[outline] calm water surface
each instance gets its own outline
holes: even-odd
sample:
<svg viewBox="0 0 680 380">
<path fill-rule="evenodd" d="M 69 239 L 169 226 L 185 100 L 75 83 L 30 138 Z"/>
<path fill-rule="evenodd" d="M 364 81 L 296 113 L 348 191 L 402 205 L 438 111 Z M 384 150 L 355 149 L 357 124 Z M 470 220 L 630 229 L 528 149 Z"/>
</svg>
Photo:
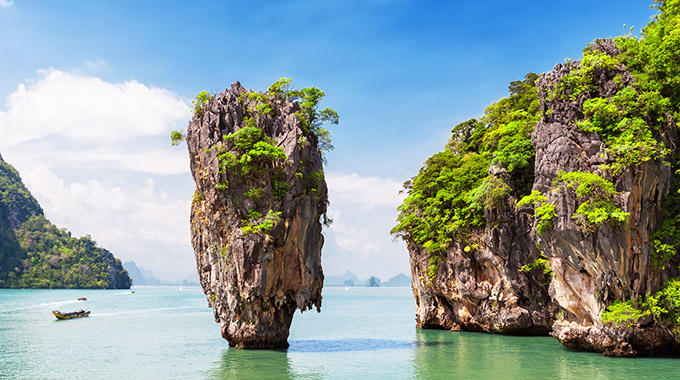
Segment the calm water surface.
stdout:
<svg viewBox="0 0 680 380">
<path fill-rule="evenodd" d="M 66 377 L 151 379 L 170 378 L 287 379 L 547 379 L 657 379 L 680 378 L 680 359 L 610 358 L 567 350 L 550 337 L 514 337 L 415 329 L 413 300 L 410 288 L 325 288 L 322 313 L 308 312 L 295 315 L 290 336 L 290 348 L 285 351 L 245 351 L 230 349 L 222 337 L 199 287 L 135 287 L 136 294 L 121 290 L 0 290 L 0 378 L 20 378 L 37 379 Z M 82 307 L 92 311 L 90 318 L 57 322 L 50 310 L 73 311 Z M 76 302 L 78 296 L 88 296 L 88 302 Z"/>
</svg>

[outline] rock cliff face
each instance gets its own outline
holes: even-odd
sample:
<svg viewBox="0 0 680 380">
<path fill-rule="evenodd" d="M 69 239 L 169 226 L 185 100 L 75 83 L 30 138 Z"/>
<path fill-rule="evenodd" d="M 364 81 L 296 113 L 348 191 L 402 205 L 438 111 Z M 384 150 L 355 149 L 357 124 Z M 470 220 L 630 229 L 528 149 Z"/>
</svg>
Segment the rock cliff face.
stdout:
<svg viewBox="0 0 680 380">
<path fill-rule="evenodd" d="M 411 264 L 412 287 L 416 303 L 416 321 L 419 328 L 436 328 L 509 334 L 541 335 L 549 333 L 552 322 L 553 309 L 548 294 L 548 280 L 540 270 L 521 271 L 521 267 L 536 261 L 540 256 L 531 236 L 531 215 L 524 212 L 516 212 L 514 206 L 516 198 L 508 198 L 504 206 L 486 212 L 486 227 L 476 232 L 479 249 L 467 249 L 458 242 L 449 248 L 433 279 L 428 278 L 429 253 L 412 241 L 407 241 Z M 492 166 L 489 172 L 505 179 L 511 184 L 503 170 Z"/>
<path fill-rule="evenodd" d="M 323 279 L 320 257 L 323 241 L 320 219 L 326 213 L 327 193 L 317 137 L 306 128 L 300 117 L 300 107 L 281 93 L 255 93 L 236 83 L 227 90 L 213 97 L 198 109 L 188 127 L 186 139 L 189 151 L 192 174 L 196 184 L 196 191 L 192 205 L 191 234 L 200 281 L 216 320 L 221 326 L 221 333 L 231 346 L 239 348 L 283 348 L 288 346 L 287 339 L 292 318 L 296 309 L 303 311 L 316 307 L 320 311 Z"/>
<path fill-rule="evenodd" d="M 657 290 L 671 277 L 677 276 L 677 271 L 673 265 L 664 270 L 654 267 L 650 259 L 654 249 L 650 246 L 651 235 L 660 227 L 662 202 L 672 187 L 673 175 L 671 167 L 660 160 L 650 160 L 639 166 L 627 169 L 614 177 L 602 167 L 614 161 L 605 144 L 597 133 L 586 133 L 577 126 L 577 121 L 583 119 L 583 102 L 596 97 L 611 98 L 633 78 L 623 67 L 598 69 L 593 72 L 594 86 L 590 92 L 569 98 L 548 96 L 564 78 L 579 67 L 579 61 L 571 64 L 558 64 L 551 73 L 543 76 L 538 83 L 544 118 L 536 125 L 532 139 L 536 152 L 535 180 L 533 189 L 548 195 L 550 203 L 556 205 L 556 217 L 553 228 L 536 237 L 539 247 L 549 258 L 549 263 L 554 274 L 550 289 L 552 297 L 566 313 L 564 318 L 555 321 L 553 335 L 565 345 L 576 348 L 599 351 L 609 355 L 631 355 L 658 350 L 675 344 L 672 335 L 666 328 L 654 327 L 628 329 L 602 326 L 601 313 L 616 300 L 631 300 Z M 567 172 L 579 171 L 598 174 L 613 182 L 618 193 L 615 203 L 629 213 L 628 222 L 618 225 L 605 223 L 592 231 L 584 232 L 572 217 L 580 203 L 572 187 L 555 187 L 553 180 L 560 170 Z M 667 147 L 674 147 L 677 140 L 676 126 L 672 122 L 660 125 L 656 138 L 663 141 Z M 619 53 L 612 41 L 600 41 L 596 49 L 612 57 Z"/>
</svg>

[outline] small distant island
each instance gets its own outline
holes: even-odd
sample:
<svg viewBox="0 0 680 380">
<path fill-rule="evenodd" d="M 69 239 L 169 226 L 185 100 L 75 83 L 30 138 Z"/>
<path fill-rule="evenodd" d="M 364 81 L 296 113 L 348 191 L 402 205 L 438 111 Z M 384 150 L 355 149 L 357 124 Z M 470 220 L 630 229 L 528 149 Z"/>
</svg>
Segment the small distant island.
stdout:
<svg viewBox="0 0 680 380">
<path fill-rule="evenodd" d="M 381 282 L 381 279 L 375 276 L 371 276 L 365 280 L 361 280 L 353 273 L 347 270 L 344 274 L 327 276 L 324 281 L 324 286 L 337 286 L 352 287 L 356 286 L 363 287 L 407 287 L 411 286 L 411 281 L 409 277 L 402 273 L 399 274 L 392 277 L 386 282 Z"/>
<path fill-rule="evenodd" d="M 109 251 L 99 246 L 89 235 L 79 238 L 72 237 L 70 232 L 64 228 L 59 228 L 47 220 L 41 207 L 25 186 L 17 170 L 0 156 L 0 288 L 80 288 L 129 289 L 132 281 L 121 262 Z"/>
</svg>

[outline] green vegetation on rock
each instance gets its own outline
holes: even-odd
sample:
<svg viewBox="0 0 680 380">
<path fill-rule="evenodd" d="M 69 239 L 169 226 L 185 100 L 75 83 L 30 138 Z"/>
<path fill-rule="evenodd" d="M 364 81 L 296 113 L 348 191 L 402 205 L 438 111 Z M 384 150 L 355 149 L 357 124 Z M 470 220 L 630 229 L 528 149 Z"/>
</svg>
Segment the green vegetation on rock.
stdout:
<svg viewBox="0 0 680 380">
<path fill-rule="evenodd" d="M 641 317 L 649 314 L 649 311 L 644 311 L 639 309 L 639 303 L 631 301 L 624 302 L 617 300 L 611 305 L 607 307 L 605 311 L 603 311 L 601 319 L 603 324 L 608 324 L 620 326 L 624 326 L 629 328 L 635 325 Z"/>
<path fill-rule="evenodd" d="M 65 229 L 59 229 L 44 217 L 42 209 L 23 184 L 17 170 L 0 158 L 0 288 L 130 288 L 131 281 L 121 262 L 108 251 L 100 247 L 89 237 L 75 238 Z"/>
<path fill-rule="evenodd" d="M 535 190 L 530 194 L 524 197 L 517 202 L 517 207 L 521 207 L 526 205 L 530 205 L 534 207 L 534 216 L 538 222 L 537 227 L 537 231 L 539 234 L 543 234 L 549 229 L 553 227 L 553 221 L 556 215 L 556 206 L 548 202 L 548 197 Z"/>
<path fill-rule="evenodd" d="M 615 190 L 614 185 L 609 181 L 596 174 L 587 172 L 576 171 L 572 172 L 565 172 L 560 170 L 557 177 L 554 180 L 555 184 L 569 188 L 575 188 L 576 195 L 581 202 L 577 210 L 573 213 L 572 217 L 581 227 L 585 232 L 592 232 L 603 223 L 607 222 L 614 225 L 622 223 L 626 221 L 628 217 L 628 213 L 615 206 L 613 197 L 618 194 Z"/>
<path fill-rule="evenodd" d="M 646 315 L 652 315 L 655 322 L 670 326 L 676 334 L 680 336 L 680 279 L 669 279 L 664 286 L 654 294 L 648 293 L 645 300 L 629 300 L 625 302 L 617 300 L 602 312 L 602 323 L 623 326 L 630 328 L 638 323 L 639 319 Z"/>
<path fill-rule="evenodd" d="M 171 131 L 171 136 L 170 134 L 171 140 L 171 145 L 176 146 L 180 144 L 181 142 L 185 140 L 185 134 L 183 130 L 173 130 L 175 131 Z"/>
<path fill-rule="evenodd" d="M 276 212 L 269 210 L 267 214 L 263 216 L 262 214 L 258 212 L 253 210 L 249 210 L 248 215 L 246 219 L 242 221 L 245 225 L 240 229 L 246 234 L 251 233 L 262 232 L 266 233 L 276 226 L 276 225 L 281 219 L 281 212 Z"/>
<path fill-rule="evenodd" d="M 265 136 L 262 130 L 256 126 L 252 118 L 246 118 L 244 121 L 246 125 L 235 132 L 224 136 L 225 141 L 230 143 L 231 147 L 236 151 L 236 155 L 227 149 L 228 146 L 216 146 L 221 173 L 225 173 L 228 171 L 238 171 L 242 176 L 253 175 L 260 175 L 268 171 L 272 174 L 278 172 L 276 162 L 287 159 L 281 147 L 273 145 L 277 143 L 272 138 Z M 224 183 L 226 189 L 229 183 Z"/>
<path fill-rule="evenodd" d="M 268 94 L 275 96 L 284 96 L 299 105 L 300 109 L 296 114 L 303 124 L 303 129 L 310 132 L 317 137 L 319 148 L 325 161 L 325 152 L 332 150 L 334 148 L 331 142 L 330 132 L 322 126 L 327 123 L 337 125 L 339 121 L 339 114 L 334 110 L 327 107 L 320 110 L 318 108 L 319 103 L 326 94 L 322 91 L 315 87 L 309 87 L 298 90 L 291 89 L 292 80 L 289 78 L 282 78 L 269 87 Z"/>
<path fill-rule="evenodd" d="M 236 203 L 242 204 L 244 198 L 254 202 L 248 203 L 257 206 L 257 200 L 263 200 L 266 204 L 267 194 L 278 200 L 282 200 L 294 181 L 300 179 L 304 185 L 304 190 L 316 199 L 321 201 L 318 192 L 324 179 L 323 171 L 306 171 L 306 164 L 301 160 L 295 164 L 298 170 L 292 179 L 286 178 L 284 168 L 289 158 L 276 140 L 267 134 L 269 126 L 288 101 L 297 109 L 294 113 L 303 132 L 296 142 L 301 149 L 307 144 L 316 143 L 325 162 L 324 153 L 333 148 L 329 132 L 323 127 L 324 123 L 338 124 L 339 118 L 337 112 L 330 108 L 319 109 L 319 103 L 326 94 L 314 86 L 294 91 L 291 87 L 292 79 L 282 78 L 269 87 L 266 92 L 245 91 L 239 95 L 238 100 L 243 117 L 241 122 L 233 132 L 223 136 L 221 141 L 206 149 L 206 152 L 212 150 L 216 153 L 221 181 L 215 186 L 221 191 L 231 191 L 235 184 L 240 188 L 244 188 L 241 193 L 234 197 Z M 266 233 L 275 227 L 281 216 L 281 207 L 270 205 L 270 209 L 260 208 L 244 210 L 240 228 L 245 233 Z M 195 117 L 201 117 L 204 111 L 204 106 L 214 97 L 204 91 L 195 98 Z M 172 144 L 176 145 L 185 139 L 184 131 L 172 131 L 171 136 Z M 324 216 L 324 222 L 331 220 Z"/>
<path fill-rule="evenodd" d="M 578 66 L 568 75 L 564 76 L 555 90 L 556 96 L 573 100 L 581 94 L 588 94 L 588 99 L 583 102 L 583 110 L 584 118 L 577 124 L 583 131 L 597 133 L 608 146 L 607 151 L 614 162 L 605 166 L 614 175 L 618 175 L 624 170 L 635 167 L 649 160 L 665 158 L 669 152 L 664 143 L 653 136 L 658 130 L 658 126 L 666 121 L 666 116 L 670 110 L 671 100 L 661 94 L 656 86 L 649 86 L 647 75 L 639 72 L 628 64 L 630 59 L 628 51 L 632 49 L 638 49 L 641 42 L 633 37 L 620 37 L 614 41 L 622 53 L 616 56 L 611 56 L 598 50 L 597 44 L 592 44 L 584 49 L 584 54 Z M 632 79 L 624 78 L 618 73 L 613 82 L 618 86 L 615 95 L 606 98 L 596 97 L 594 93 L 596 89 L 594 74 L 598 72 L 618 70 L 622 73 L 624 69 L 632 72 Z"/>
<path fill-rule="evenodd" d="M 548 264 L 547 258 L 541 253 L 538 258 L 533 262 L 529 264 L 523 265 L 520 269 L 520 271 L 525 272 L 529 272 L 536 269 L 540 269 L 543 274 L 547 277 L 551 277 L 553 273 Z"/>
<path fill-rule="evenodd" d="M 429 278 L 433 279 L 448 247 L 455 241 L 464 246 L 477 246 L 474 233 L 485 225 L 484 209 L 505 207 L 510 196 L 518 197 L 528 194 L 532 186 L 535 154 L 530 137 L 533 128 L 540 116 L 539 104 L 535 83 L 537 75 L 529 72 L 522 81 L 512 81 L 509 87 L 510 96 L 497 101 L 486 109 L 483 117 L 466 121 L 455 126 L 452 131 L 452 136 L 443 152 L 437 153 L 427 160 L 417 176 L 404 184 L 404 190 L 409 194 L 399 209 L 398 224 L 390 231 L 395 235 L 414 242 L 429 252 Z M 489 174 L 489 168 L 492 164 L 507 171 L 512 183 L 507 183 L 500 177 Z"/>
<path fill-rule="evenodd" d="M 200 115 L 203 111 L 203 106 L 215 96 L 211 94 L 204 90 L 199 93 L 192 102 L 194 106 L 194 112 Z"/>
</svg>

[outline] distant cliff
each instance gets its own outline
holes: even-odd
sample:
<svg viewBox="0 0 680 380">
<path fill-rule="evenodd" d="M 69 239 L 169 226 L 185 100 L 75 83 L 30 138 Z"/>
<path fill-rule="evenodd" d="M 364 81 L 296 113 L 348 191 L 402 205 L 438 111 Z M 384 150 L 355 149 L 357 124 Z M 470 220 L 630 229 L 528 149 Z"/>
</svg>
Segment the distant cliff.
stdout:
<svg viewBox="0 0 680 380">
<path fill-rule="evenodd" d="M 491 105 L 481 118 L 456 125 L 445 151 L 430 157 L 418 175 L 404 185 L 409 195 L 400 209 L 399 223 L 392 231 L 406 241 L 410 256 L 418 326 L 502 333 L 550 333 L 566 346 L 617 356 L 645 354 L 680 354 L 680 283 L 678 266 L 680 243 L 680 165 L 677 121 L 680 117 L 680 60 L 676 59 L 680 40 L 680 5 L 676 0 L 657 2 L 660 13 L 644 30 L 642 38 L 626 36 L 610 40 L 598 40 L 586 47 L 582 59 L 557 65 L 550 73 L 539 76 L 532 74 L 510 84 L 510 96 Z"/>
<path fill-rule="evenodd" d="M 317 110 L 317 104 L 325 94 L 316 88 L 289 90 L 290 80 L 281 79 L 263 93 L 247 90 L 238 83 L 232 84 L 231 88 L 214 96 L 203 93 L 197 97 L 195 114 L 186 134 L 192 173 L 196 185 L 191 214 L 192 240 L 200 281 L 216 319 L 221 325 L 221 335 L 237 348 L 286 348 L 289 329 L 295 310 L 320 309 L 323 274 L 321 266 L 322 228 L 328 201 L 323 169 L 323 150 L 331 148 L 328 132 L 320 126 L 323 121 L 337 122 L 337 114 L 331 109 Z"/>
<path fill-rule="evenodd" d="M 65 229 L 59 229 L 46 219 L 40 206 L 24 185 L 17 170 L 0 157 L 0 287 L 7 288 L 130 288 L 131 280 L 119 260 L 114 257 L 112 253 L 100 247 L 89 237 L 75 238 Z"/>
<path fill-rule="evenodd" d="M 161 281 L 155 277 L 151 271 L 137 266 L 134 261 L 123 262 L 123 266 L 128 273 L 132 280 L 132 285 L 161 285 Z"/>
</svg>

